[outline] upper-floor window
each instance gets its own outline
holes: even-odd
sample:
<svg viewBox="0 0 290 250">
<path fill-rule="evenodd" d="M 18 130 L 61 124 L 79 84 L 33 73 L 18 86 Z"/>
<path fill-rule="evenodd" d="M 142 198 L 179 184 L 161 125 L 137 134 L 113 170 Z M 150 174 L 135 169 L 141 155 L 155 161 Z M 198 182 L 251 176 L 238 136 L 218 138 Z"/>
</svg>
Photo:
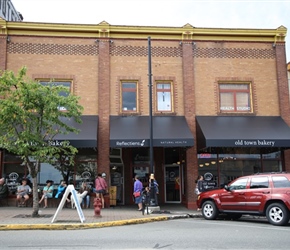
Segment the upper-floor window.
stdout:
<svg viewBox="0 0 290 250">
<path fill-rule="evenodd" d="M 251 112 L 252 110 L 251 103 L 250 88 L 250 84 L 240 83 L 221 83 L 219 84 L 220 104 L 220 112 Z"/>
<path fill-rule="evenodd" d="M 157 111 L 161 112 L 164 111 L 172 111 L 172 92 L 171 83 L 169 82 L 157 82 L 156 85 L 156 93 L 157 107 Z"/>
<path fill-rule="evenodd" d="M 121 96 L 122 98 L 121 103 L 121 107 L 123 112 L 131 111 L 136 112 L 137 110 L 137 82 L 123 82 L 125 81 L 121 82 Z"/>
<path fill-rule="evenodd" d="M 39 83 L 44 86 L 62 86 L 66 88 L 68 88 L 68 92 L 62 91 L 59 92 L 59 95 L 62 96 L 66 97 L 70 94 L 72 85 L 72 82 L 70 81 L 48 81 L 40 80 Z M 59 107 L 59 110 L 61 110 L 65 111 L 67 109 L 64 107 Z"/>
</svg>

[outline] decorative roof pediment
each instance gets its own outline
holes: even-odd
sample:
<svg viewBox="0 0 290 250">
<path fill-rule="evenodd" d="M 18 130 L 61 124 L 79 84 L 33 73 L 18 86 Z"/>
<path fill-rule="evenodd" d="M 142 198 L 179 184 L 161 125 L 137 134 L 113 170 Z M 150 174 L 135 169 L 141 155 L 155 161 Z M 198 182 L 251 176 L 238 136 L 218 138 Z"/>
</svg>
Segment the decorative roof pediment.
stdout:
<svg viewBox="0 0 290 250">
<path fill-rule="evenodd" d="M 187 24 L 182 27 L 184 28 L 195 28 L 195 27 L 188 23 Z"/>
<path fill-rule="evenodd" d="M 109 26 L 111 24 L 107 23 L 109 22 L 103 21 L 100 23 L 98 24 L 104 26 Z"/>
</svg>

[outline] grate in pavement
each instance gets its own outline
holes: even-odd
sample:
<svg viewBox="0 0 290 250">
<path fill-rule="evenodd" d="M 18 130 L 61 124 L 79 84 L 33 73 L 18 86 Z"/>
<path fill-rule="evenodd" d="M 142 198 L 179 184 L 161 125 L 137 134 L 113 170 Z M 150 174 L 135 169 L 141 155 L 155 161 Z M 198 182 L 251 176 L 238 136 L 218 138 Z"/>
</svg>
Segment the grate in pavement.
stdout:
<svg viewBox="0 0 290 250">
<path fill-rule="evenodd" d="M 22 214 L 18 214 L 20 215 L 13 216 L 13 218 L 49 218 L 53 216 L 53 214 L 46 214 L 40 215 L 37 217 L 32 217 L 32 215 Z"/>
</svg>

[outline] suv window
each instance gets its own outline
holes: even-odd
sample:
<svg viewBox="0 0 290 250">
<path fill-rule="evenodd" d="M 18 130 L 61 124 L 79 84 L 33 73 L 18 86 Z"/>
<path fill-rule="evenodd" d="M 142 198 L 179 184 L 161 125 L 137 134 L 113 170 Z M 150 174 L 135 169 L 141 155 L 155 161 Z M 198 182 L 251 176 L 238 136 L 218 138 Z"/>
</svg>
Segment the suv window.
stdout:
<svg viewBox="0 0 290 250">
<path fill-rule="evenodd" d="M 252 189 L 259 188 L 268 188 L 269 186 L 269 181 L 268 177 L 253 177 L 251 180 L 250 188 Z"/>
<path fill-rule="evenodd" d="M 281 188 L 290 187 L 290 181 L 285 177 L 287 176 L 273 176 L 272 178 L 274 187 L 277 188 Z"/>
<path fill-rule="evenodd" d="M 239 179 L 238 179 L 232 183 L 230 184 L 229 189 L 231 190 L 235 190 L 246 189 L 247 181 L 248 183 L 248 178 L 241 178 Z"/>
</svg>

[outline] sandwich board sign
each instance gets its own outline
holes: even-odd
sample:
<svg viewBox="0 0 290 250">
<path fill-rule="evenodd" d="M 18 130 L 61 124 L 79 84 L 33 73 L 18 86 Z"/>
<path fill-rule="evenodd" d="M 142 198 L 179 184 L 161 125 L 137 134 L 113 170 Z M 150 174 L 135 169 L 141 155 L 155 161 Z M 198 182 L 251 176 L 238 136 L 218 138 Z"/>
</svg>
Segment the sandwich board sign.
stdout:
<svg viewBox="0 0 290 250">
<path fill-rule="evenodd" d="M 68 185 L 63 196 L 59 205 L 56 212 L 55 213 L 53 218 L 51 222 L 52 223 L 55 221 L 59 213 L 63 208 L 68 197 L 69 193 L 71 193 L 71 198 L 74 202 L 77 212 L 81 222 L 82 224 L 85 220 L 85 218 L 79 202 L 79 200 L 77 196 L 77 193 L 73 185 Z"/>
</svg>

